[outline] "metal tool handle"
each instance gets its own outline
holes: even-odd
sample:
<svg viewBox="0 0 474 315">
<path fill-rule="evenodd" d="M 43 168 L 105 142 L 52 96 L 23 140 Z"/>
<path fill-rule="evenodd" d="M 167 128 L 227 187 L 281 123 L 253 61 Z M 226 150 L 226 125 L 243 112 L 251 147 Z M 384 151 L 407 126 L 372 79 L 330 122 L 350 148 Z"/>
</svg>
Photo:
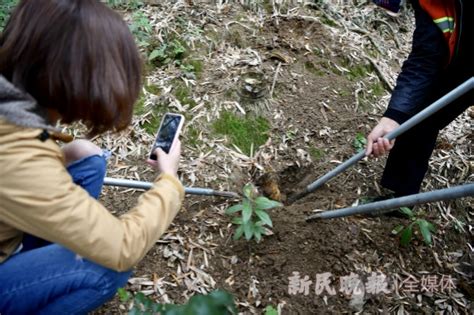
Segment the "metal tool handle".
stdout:
<svg viewBox="0 0 474 315">
<path fill-rule="evenodd" d="M 474 77 L 471 77 L 462 84 L 411 118 L 384 137 L 390 140 L 394 139 L 413 127 L 430 116 L 446 106 L 459 97 L 474 88 Z M 361 151 L 320 178 L 308 186 L 301 192 L 289 199 L 290 203 L 291 203 L 305 196 L 314 191 L 328 181 L 356 163 L 365 156 L 365 151 Z"/>
<path fill-rule="evenodd" d="M 352 215 L 372 213 L 374 212 L 379 213 L 383 213 L 397 208 L 416 205 L 426 203 L 459 198 L 470 196 L 474 196 L 474 183 L 427 192 L 396 198 L 386 200 L 362 205 L 360 206 L 321 212 L 310 216 L 306 218 L 307 222 L 322 219 L 338 218 Z"/>
<path fill-rule="evenodd" d="M 118 179 L 107 177 L 104 180 L 104 185 L 122 187 L 147 190 L 152 187 L 153 183 L 141 181 L 121 179 Z M 221 191 L 217 191 L 212 189 L 191 187 L 185 187 L 185 194 L 197 195 L 218 196 L 229 198 L 239 198 L 238 194 L 234 192 Z"/>
</svg>

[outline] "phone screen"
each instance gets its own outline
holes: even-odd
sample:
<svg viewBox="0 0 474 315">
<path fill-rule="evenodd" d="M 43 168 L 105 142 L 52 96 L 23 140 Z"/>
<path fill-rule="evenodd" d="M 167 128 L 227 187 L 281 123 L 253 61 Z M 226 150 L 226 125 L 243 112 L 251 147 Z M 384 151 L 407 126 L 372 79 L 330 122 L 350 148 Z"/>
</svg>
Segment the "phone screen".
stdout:
<svg viewBox="0 0 474 315">
<path fill-rule="evenodd" d="M 157 148 L 161 148 L 165 153 L 169 153 L 175 137 L 181 122 L 182 116 L 178 115 L 166 114 L 164 117 L 153 147 L 150 155 L 150 159 L 156 160 L 157 158 L 155 151 Z"/>
</svg>

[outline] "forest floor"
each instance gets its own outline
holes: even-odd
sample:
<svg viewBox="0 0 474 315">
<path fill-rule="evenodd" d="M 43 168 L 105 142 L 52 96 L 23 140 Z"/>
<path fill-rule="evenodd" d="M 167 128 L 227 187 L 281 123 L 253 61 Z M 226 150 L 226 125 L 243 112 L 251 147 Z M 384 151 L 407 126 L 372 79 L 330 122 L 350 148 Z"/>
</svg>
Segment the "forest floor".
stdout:
<svg viewBox="0 0 474 315">
<path fill-rule="evenodd" d="M 304 218 L 318 210 L 343 208 L 384 192 L 378 185 L 385 160 L 365 159 L 308 196 L 290 205 L 284 198 L 301 189 L 356 153 L 361 137 L 368 133 L 383 113 L 401 63 L 409 51 L 413 17 L 409 10 L 395 18 L 369 5 L 329 7 L 301 6 L 296 7 L 184 4 L 166 1 L 160 4 L 143 6 L 134 12 L 125 12 L 143 51 L 149 59 L 143 94 L 137 105 L 133 126 L 121 135 L 105 135 L 94 141 L 113 152 L 107 176 L 152 181 L 155 175 L 144 163 L 162 113 L 181 112 L 187 118 L 182 138 L 183 152 L 180 175 L 185 186 L 210 188 L 240 192 L 246 182 L 258 183 L 263 174 L 269 173 L 276 178 L 286 206 L 268 211 L 273 221 L 272 235 L 264 236 L 261 242 L 231 239 L 235 228 L 224 211 L 237 201 L 214 197 L 187 196 L 180 212 L 167 232 L 134 270 L 127 289 L 132 292 L 140 291 L 164 303 L 183 303 L 195 294 L 223 288 L 235 297 L 240 313 L 259 314 L 270 304 L 282 314 L 411 313 L 467 314 L 473 312 L 473 273 L 472 221 L 474 203 L 472 198 L 415 207 L 416 215 L 433 223 L 437 227 L 432 246 L 426 246 L 418 232 L 407 247 L 391 232 L 397 225 L 411 223 L 408 218 L 356 216 L 308 223 Z M 459 185 L 473 180 L 472 119 L 467 112 L 441 134 L 422 189 L 426 191 Z M 133 207 L 142 191 L 105 186 L 101 200 L 117 216 Z M 117 297 L 95 313 L 127 313 L 127 307 Z M 348 292 L 344 287 L 349 279 L 359 279 L 361 292 Z"/>
</svg>

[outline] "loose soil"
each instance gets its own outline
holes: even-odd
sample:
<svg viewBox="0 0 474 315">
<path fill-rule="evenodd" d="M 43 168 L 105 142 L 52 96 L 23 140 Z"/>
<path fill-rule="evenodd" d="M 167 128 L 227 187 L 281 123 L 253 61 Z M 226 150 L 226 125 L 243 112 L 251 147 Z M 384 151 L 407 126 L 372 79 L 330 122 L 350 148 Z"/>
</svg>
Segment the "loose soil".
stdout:
<svg viewBox="0 0 474 315">
<path fill-rule="evenodd" d="M 437 235 L 434 250 L 417 240 L 407 247 L 400 246 L 398 239 L 390 233 L 396 225 L 409 223 L 408 219 L 388 217 L 354 217 L 306 223 L 305 218 L 315 209 L 329 209 L 347 206 L 357 198 L 357 185 L 350 180 L 335 179 L 330 186 L 323 187 L 315 193 L 296 203 L 270 212 L 274 224 L 273 235 L 267 237 L 260 243 L 231 240 L 232 229 L 227 225 L 228 219 L 212 206 L 223 202 L 215 198 L 188 197 L 183 210 L 178 216 L 170 230 L 198 243 L 202 236 L 214 245 L 209 250 L 209 265 L 205 270 L 216 282 L 215 287 L 224 289 L 232 293 L 239 302 L 260 302 L 262 306 L 283 304 L 283 314 L 342 314 L 360 311 L 372 314 L 389 312 L 404 304 L 404 310 L 413 313 L 431 314 L 435 300 L 433 296 L 419 295 L 420 301 L 393 293 L 367 294 L 364 298 L 364 305 L 352 306 L 350 297 L 338 292 L 335 296 L 323 293 L 319 296 L 314 293 L 316 274 L 332 273 L 332 284 L 338 291 L 340 278 L 355 272 L 364 282 L 374 272 L 380 272 L 387 276 L 390 290 L 401 287 L 401 281 L 407 279 L 408 275 L 419 275 L 425 273 L 432 275 L 451 275 L 462 282 L 458 289 L 465 294 L 472 294 L 467 283 L 453 272 L 453 266 L 463 262 L 473 265 L 467 254 L 457 258 L 453 253 L 466 251 L 464 245 L 468 241 L 466 235 L 449 230 Z M 176 271 L 169 266 L 169 261 L 163 257 L 163 246 L 159 245 L 151 251 L 135 269 L 134 277 L 155 275 L 176 283 L 177 287 L 168 287 L 166 294 L 175 302 L 185 302 L 181 293 L 187 288 L 182 281 L 175 281 Z M 302 294 L 292 295 L 288 293 L 289 277 L 298 271 L 302 278 L 307 274 L 312 282 L 308 296 Z M 293 168 L 281 174 L 281 181 L 288 187 L 302 186 L 298 179 L 316 174 L 312 168 L 298 169 Z M 123 195 L 117 192 L 114 196 L 103 201 L 112 209 L 128 209 L 134 204 L 139 193 Z M 97 313 L 125 312 L 119 309 L 120 304 L 116 298 Z M 252 281 L 257 281 L 258 293 L 254 298 L 249 288 Z M 435 222 L 437 214 L 429 212 L 425 218 Z M 179 252 L 188 257 L 190 248 L 182 248 Z M 195 258 L 204 265 L 203 256 L 195 252 Z M 184 269 L 185 259 L 179 264 Z M 437 253 L 443 253 L 447 256 L 439 257 Z M 458 209 L 465 211 L 473 209 Z"/>
</svg>

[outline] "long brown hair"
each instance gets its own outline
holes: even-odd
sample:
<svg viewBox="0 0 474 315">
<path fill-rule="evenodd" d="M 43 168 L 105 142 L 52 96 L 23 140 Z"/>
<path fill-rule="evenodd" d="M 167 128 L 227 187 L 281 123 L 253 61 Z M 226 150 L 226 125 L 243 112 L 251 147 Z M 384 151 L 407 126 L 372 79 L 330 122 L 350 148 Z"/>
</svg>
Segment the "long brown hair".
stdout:
<svg viewBox="0 0 474 315">
<path fill-rule="evenodd" d="M 118 14 L 97 0 L 22 0 L 13 13 L 0 37 L 0 73 L 18 87 L 33 96 L 40 106 L 57 110 L 61 116 L 62 122 L 67 123 L 81 120 L 86 124 L 93 135 L 109 130 L 121 130 L 129 124 L 133 113 L 133 105 L 139 94 L 141 83 L 141 60 L 132 35 L 126 24 Z"/>
</svg>

